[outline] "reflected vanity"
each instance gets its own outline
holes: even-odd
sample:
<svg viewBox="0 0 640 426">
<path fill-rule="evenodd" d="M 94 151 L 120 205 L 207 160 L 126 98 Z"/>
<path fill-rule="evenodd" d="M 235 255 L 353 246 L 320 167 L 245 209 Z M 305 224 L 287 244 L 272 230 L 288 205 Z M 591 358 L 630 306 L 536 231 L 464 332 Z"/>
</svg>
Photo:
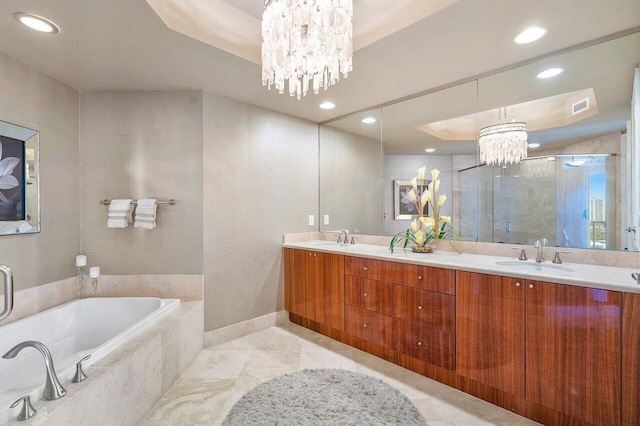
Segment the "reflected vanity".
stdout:
<svg viewBox="0 0 640 426">
<path fill-rule="evenodd" d="M 34 130 L 6 122 L 0 121 L 0 235 L 32 234 L 40 232 L 39 171 L 39 132 Z"/>
</svg>

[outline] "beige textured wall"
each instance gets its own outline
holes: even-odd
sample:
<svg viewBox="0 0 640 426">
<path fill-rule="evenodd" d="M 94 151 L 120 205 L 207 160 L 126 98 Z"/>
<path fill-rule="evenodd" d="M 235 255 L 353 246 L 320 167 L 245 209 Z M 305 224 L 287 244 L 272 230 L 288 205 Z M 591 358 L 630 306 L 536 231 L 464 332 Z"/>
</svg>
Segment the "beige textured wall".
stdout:
<svg viewBox="0 0 640 426">
<path fill-rule="evenodd" d="M 374 235 L 383 233 L 382 168 L 383 164 L 382 145 L 380 141 L 353 134 L 328 126 L 321 126 L 319 130 L 320 206 L 320 231 L 348 230 L 352 234 L 357 228 L 361 234 Z M 329 225 L 324 225 L 323 221 L 324 215 L 329 215 Z"/>
<path fill-rule="evenodd" d="M 283 308 L 282 234 L 317 230 L 317 226 L 308 226 L 308 214 L 318 215 L 318 126 L 312 123 L 211 94 L 204 93 L 204 248 L 205 298 L 205 331 L 214 329 L 274 312 Z"/>
<path fill-rule="evenodd" d="M 13 270 L 16 291 L 67 278 L 75 274 L 74 259 L 80 248 L 79 150 L 78 142 L 79 104 L 79 95 L 77 91 L 0 53 L 0 120 L 9 122 L 40 131 L 41 230 L 40 234 L 0 236 L 0 262 Z"/>
<path fill-rule="evenodd" d="M 103 274 L 157 274 L 202 273 L 202 91 L 146 91 L 142 92 L 89 92 L 81 94 L 81 144 L 82 250 L 88 256 L 89 265 L 101 265 Z M 157 228 L 153 230 L 137 229 L 132 226 L 124 229 L 110 229 L 106 227 L 108 208 L 98 203 L 104 198 L 140 198 L 177 199 L 176 206 L 162 205 L 158 207 Z"/>
</svg>

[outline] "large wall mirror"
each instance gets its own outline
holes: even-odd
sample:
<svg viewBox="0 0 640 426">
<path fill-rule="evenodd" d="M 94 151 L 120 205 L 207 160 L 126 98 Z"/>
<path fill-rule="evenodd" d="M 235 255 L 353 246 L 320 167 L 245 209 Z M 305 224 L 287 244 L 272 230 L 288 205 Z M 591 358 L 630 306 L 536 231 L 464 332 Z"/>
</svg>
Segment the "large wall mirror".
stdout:
<svg viewBox="0 0 640 426">
<path fill-rule="evenodd" d="M 370 111 L 363 112 L 320 126 L 320 231 L 344 229 L 377 235 L 391 235 L 408 227 L 407 212 L 402 210 L 403 182 L 412 178 L 420 166 L 440 169 L 441 190 L 450 200 L 442 214 L 452 215 L 455 233 L 463 240 L 513 244 L 531 244 L 544 237 L 553 246 L 617 250 L 638 250 L 640 240 L 640 117 L 632 118 L 632 104 L 640 112 L 640 78 L 637 70 L 640 59 L 640 32 L 551 57 L 517 68 Z M 513 119 L 527 123 L 529 159 L 504 167 L 488 166 L 480 162 L 478 138 L 481 128 Z M 558 67 L 564 72 L 551 78 L 537 78 L 538 72 Z"/>
<path fill-rule="evenodd" d="M 634 76 L 640 60 L 640 32 L 554 57 L 478 80 L 478 124 L 480 129 L 501 122 L 515 120 L 526 123 L 528 135 L 528 158 L 516 165 L 478 167 L 478 181 L 479 241 L 499 243 L 530 244 L 545 237 L 550 246 L 620 250 L 637 250 L 637 202 L 632 214 L 632 193 L 638 190 L 638 179 L 633 182 L 631 171 L 640 165 L 632 160 L 632 132 L 628 130 L 632 116 Z M 550 70 L 561 73 L 546 79 L 542 73 Z"/>
<path fill-rule="evenodd" d="M 40 232 L 39 177 L 39 132 L 34 130 L 9 123 L 0 121 L 0 235 L 26 234 Z"/>
<path fill-rule="evenodd" d="M 346 229 L 353 233 L 360 233 L 370 235 L 379 235 L 382 229 L 383 215 L 383 202 L 381 188 L 381 177 L 383 162 L 382 148 L 380 143 L 381 117 L 380 108 L 352 115 L 353 116 L 319 127 L 319 142 L 320 224 L 319 228 L 322 232 Z"/>
</svg>

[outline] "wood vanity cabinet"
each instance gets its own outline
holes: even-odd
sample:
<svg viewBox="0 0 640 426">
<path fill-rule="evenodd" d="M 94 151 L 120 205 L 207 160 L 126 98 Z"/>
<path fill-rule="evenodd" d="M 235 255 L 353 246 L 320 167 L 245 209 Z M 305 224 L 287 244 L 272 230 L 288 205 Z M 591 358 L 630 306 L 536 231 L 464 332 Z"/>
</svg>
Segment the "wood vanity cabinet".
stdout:
<svg viewBox="0 0 640 426">
<path fill-rule="evenodd" d="M 622 426 L 636 426 L 640 425 L 640 294 L 635 294 L 623 293 L 622 344 Z"/>
<path fill-rule="evenodd" d="M 285 309 L 289 312 L 339 330 L 343 330 L 344 324 L 344 256 L 326 253 L 286 248 L 284 252 L 285 282 Z"/>
<path fill-rule="evenodd" d="M 464 272 L 457 272 L 456 285 L 457 312 L 456 319 L 456 373 L 575 418 L 596 425 L 619 425 L 621 412 L 621 296 L 618 292 Z"/>
<path fill-rule="evenodd" d="M 552 425 L 607 425 L 640 426 L 640 295 L 476 273 L 295 249 L 285 249 L 285 304 L 292 321 L 542 423 Z"/>
<path fill-rule="evenodd" d="M 433 365 L 453 371 L 455 364 L 455 295 L 455 272 L 442 269 L 353 257 L 346 257 L 345 262 L 345 294 L 346 312 L 345 331 L 354 336 L 394 350 Z"/>
</svg>

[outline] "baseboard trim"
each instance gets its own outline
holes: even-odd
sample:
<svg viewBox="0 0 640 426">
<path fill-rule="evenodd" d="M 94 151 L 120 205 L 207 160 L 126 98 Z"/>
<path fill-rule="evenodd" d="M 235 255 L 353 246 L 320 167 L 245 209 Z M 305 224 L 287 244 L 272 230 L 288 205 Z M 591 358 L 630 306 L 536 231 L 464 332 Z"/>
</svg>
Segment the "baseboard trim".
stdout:
<svg viewBox="0 0 640 426">
<path fill-rule="evenodd" d="M 283 325 L 289 322 L 289 316 L 287 311 L 283 310 L 275 312 L 214 330 L 204 333 L 204 349 L 239 338 L 250 334 L 264 330 L 271 327 Z"/>
</svg>

